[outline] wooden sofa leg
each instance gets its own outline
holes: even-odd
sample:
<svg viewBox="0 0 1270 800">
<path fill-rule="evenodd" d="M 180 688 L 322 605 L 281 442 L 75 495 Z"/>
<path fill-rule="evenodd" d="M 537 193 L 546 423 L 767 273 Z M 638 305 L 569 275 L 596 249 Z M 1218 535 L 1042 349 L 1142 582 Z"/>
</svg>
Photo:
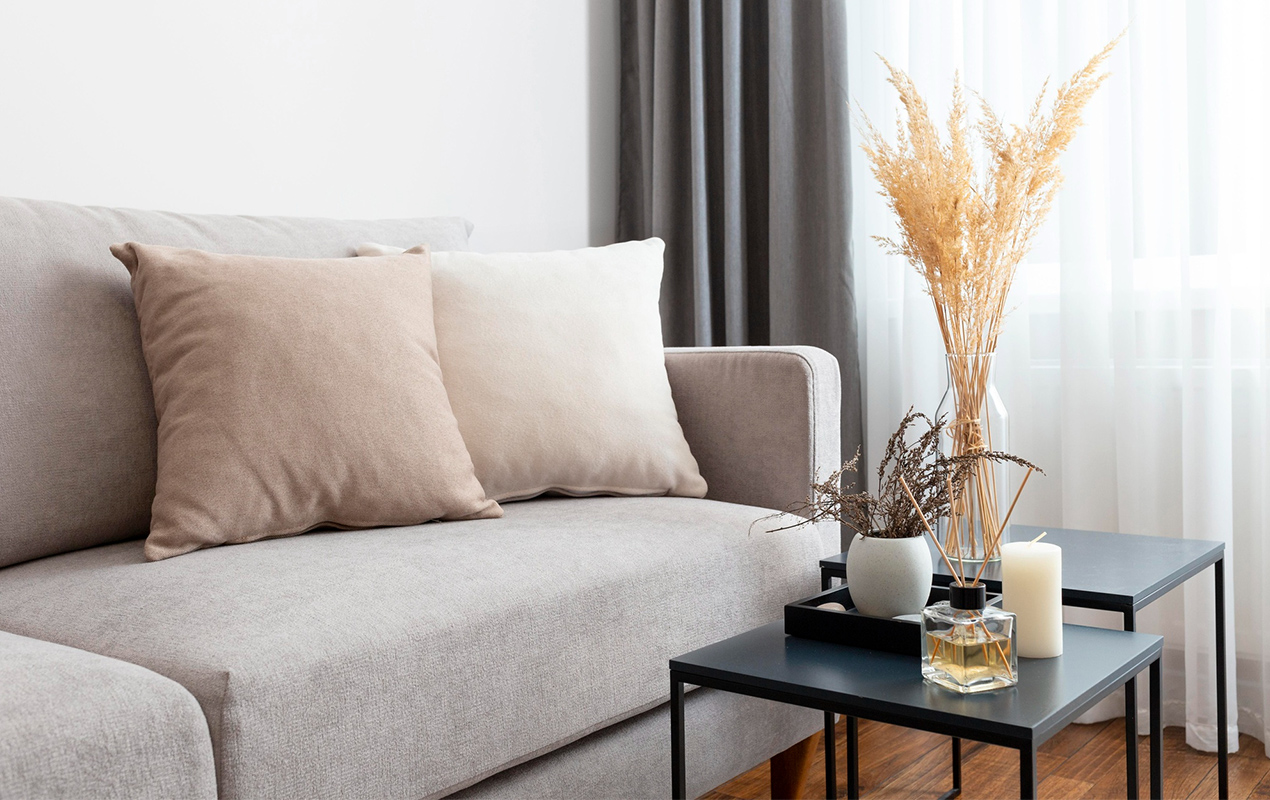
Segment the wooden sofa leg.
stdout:
<svg viewBox="0 0 1270 800">
<path fill-rule="evenodd" d="M 775 800 L 797 800 L 803 796 L 806 783 L 812 761 L 823 734 L 819 732 L 770 758 L 770 775 L 771 797 Z"/>
</svg>

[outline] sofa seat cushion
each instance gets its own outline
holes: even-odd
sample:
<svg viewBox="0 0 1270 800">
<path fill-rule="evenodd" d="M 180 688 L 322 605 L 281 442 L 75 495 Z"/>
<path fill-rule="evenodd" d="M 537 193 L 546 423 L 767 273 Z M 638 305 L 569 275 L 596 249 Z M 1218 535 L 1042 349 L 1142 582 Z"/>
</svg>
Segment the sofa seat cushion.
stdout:
<svg viewBox="0 0 1270 800">
<path fill-rule="evenodd" d="M 138 666 L 69 647 L 0 632 L 0 798 L 153 798 L 216 798 L 212 748 L 204 716 L 191 694 L 175 682 Z"/>
<path fill-rule="evenodd" d="M 767 534 L 780 520 L 752 525 L 769 511 L 694 498 L 540 499 L 508 506 L 504 519 L 310 535 L 205 550 L 161 562 L 145 563 L 141 542 L 129 542 L 46 558 L 0 571 L 0 628 L 64 643 L 145 666 L 185 685 L 201 703 L 211 730 L 221 797 L 300 796 L 420 797 L 442 795 L 665 701 L 668 658 L 781 616 L 783 604 L 818 590 L 817 560 L 835 547 L 838 532 L 809 527 Z"/>
</svg>

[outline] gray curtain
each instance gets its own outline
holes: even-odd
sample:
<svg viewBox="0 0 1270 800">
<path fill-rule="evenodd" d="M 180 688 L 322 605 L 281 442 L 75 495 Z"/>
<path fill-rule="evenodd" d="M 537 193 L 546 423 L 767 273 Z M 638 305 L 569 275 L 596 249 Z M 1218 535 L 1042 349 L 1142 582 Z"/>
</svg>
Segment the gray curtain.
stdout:
<svg viewBox="0 0 1270 800">
<path fill-rule="evenodd" d="M 846 62 L 845 0 L 620 0 L 621 69 L 618 239 L 663 238 L 667 245 L 662 301 L 664 335 L 670 345 L 808 344 L 822 347 L 839 358 L 843 382 L 843 456 L 850 457 L 862 443 L 862 412 L 851 258 L 850 117 Z"/>
</svg>

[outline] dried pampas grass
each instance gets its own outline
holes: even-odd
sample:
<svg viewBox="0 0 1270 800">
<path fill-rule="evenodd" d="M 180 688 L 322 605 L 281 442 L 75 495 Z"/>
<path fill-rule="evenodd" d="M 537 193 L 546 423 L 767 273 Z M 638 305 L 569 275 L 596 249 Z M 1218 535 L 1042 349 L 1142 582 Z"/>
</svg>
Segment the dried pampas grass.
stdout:
<svg viewBox="0 0 1270 800">
<path fill-rule="evenodd" d="M 948 354 L 994 353 L 1016 267 L 1029 250 L 1063 180 L 1057 159 L 1067 149 L 1081 123 L 1081 112 L 1109 74 L 1100 71 L 1123 32 L 1058 89 L 1048 115 L 1042 113 L 1048 82 L 1038 94 L 1026 124 L 1009 132 L 984 98 L 977 98 L 982 118 L 973 127 L 959 76 L 954 85 L 951 110 L 947 119 L 948 141 L 944 143 L 926 104 L 908 75 L 882 59 L 903 106 L 895 141 L 892 145 L 861 111 L 860 115 L 864 152 L 901 229 L 897 239 L 874 236 L 891 254 L 904 256 L 922 276 L 933 302 Z M 974 131 L 988 154 L 988 164 L 984 176 L 978 176 L 971 147 Z"/>
<path fill-rule="evenodd" d="M 919 272 L 932 299 L 947 354 L 956 403 L 949 427 L 954 457 L 992 450 L 992 433 L 982 421 L 992 355 L 995 351 L 1017 267 L 1030 248 L 1063 180 L 1057 159 L 1070 145 L 1086 105 L 1108 75 L 1101 68 L 1123 35 L 1123 31 L 1057 91 L 1048 113 L 1043 113 L 1048 84 L 1038 94 L 1026 123 L 1008 131 L 983 97 L 978 98 L 980 120 L 973 125 L 959 76 L 954 84 L 946 143 L 910 77 L 882 58 L 902 105 L 894 145 L 860 112 L 864 151 L 899 226 L 898 238 L 874 236 L 890 253 L 905 257 Z M 978 544 L 971 539 L 971 557 L 995 557 L 1004 525 L 989 461 L 979 459 L 977 473 L 949 511 L 954 518 L 972 518 Z M 973 152 L 975 133 L 988 158 L 983 176 L 977 172 Z"/>
</svg>

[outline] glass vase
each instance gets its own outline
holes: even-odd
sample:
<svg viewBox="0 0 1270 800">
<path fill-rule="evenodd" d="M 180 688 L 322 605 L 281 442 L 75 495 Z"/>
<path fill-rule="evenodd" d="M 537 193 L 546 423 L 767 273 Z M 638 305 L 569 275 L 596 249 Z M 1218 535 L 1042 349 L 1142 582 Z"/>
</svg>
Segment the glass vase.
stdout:
<svg viewBox="0 0 1270 800">
<path fill-rule="evenodd" d="M 945 455 L 956 456 L 987 450 L 1009 452 L 1009 414 L 995 387 L 995 354 L 946 355 L 948 385 L 935 416 L 947 415 L 946 432 L 941 448 Z M 960 557 L 965 563 L 1000 560 L 1000 544 L 1009 541 L 1007 519 L 1011 497 L 1009 464 L 980 461 L 949 513 L 957 515 L 959 524 L 951 525 L 948 517 L 941 519 L 939 529 L 942 543 L 950 558 Z"/>
<path fill-rule="evenodd" d="M 922 615 L 922 673 L 925 680 L 959 693 L 968 694 L 996 690 L 1016 685 L 1018 676 L 1015 614 L 985 604 L 985 589 L 983 585 L 963 587 L 954 584 L 949 587 L 950 599 L 924 608 Z"/>
</svg>

